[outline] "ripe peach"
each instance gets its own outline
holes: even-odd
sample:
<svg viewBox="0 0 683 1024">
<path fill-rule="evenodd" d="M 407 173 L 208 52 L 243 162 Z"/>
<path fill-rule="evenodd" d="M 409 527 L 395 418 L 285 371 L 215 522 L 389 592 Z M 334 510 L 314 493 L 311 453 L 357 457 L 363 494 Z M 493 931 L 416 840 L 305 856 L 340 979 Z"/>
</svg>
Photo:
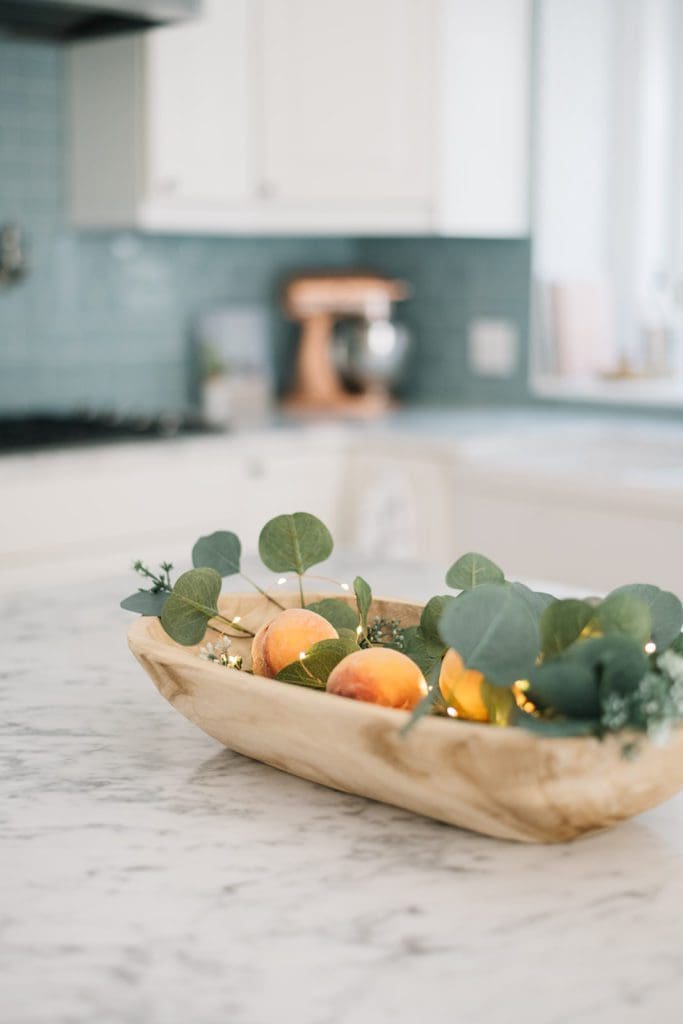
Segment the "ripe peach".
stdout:
<svg viewBox="0 0 683 1024">
<path fill-rule="evenodd" d="M 273 678 L 284 667 L 298 660 L 301 652 L 307 652 L 312 645 L 322 640 L 339 638 L 337 631 L 328 621 L 318 614 L 306 609 L 292 608 L 281 612 L 258 630 L 252 642 L 252 666 L 255 674 Z"/>
<path fill-rule="evenodd" d="M 427 686 L 418 666 L 407 656 L 391 648 L 373 647 L 351 653 L 338 663 L 329 676 L 326 688 L 328 692 L 354 699 L 402 709 L 412 709 L 427 692 Z"/>
<path fill-rule="evenodd" d="M 483 674 L 477 670 L 466 668 L 461 657 L 456 650 L 449 649 L 444 657 L 439 678 L 439 686 L 443 697 L 448 705 L 455 708 L 460 718 L 483 722 L 489 721 L 488 712 L 484 703 L 481 692 L 481 684 L 484 679 Z"/>
</svg>

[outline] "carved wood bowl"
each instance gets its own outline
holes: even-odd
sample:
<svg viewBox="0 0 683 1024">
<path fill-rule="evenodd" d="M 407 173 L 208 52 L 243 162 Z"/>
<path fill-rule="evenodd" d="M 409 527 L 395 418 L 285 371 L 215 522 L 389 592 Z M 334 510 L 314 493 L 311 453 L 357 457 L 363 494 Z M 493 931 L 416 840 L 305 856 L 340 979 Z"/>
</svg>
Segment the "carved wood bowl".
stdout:
<svg viewBox="0 0 683 1024">
<path fill-rule="evenodd" d="M 437 717 L 423 718 L 405 737 L 399 734 L 410 713 L 353 700 L 233 670 L 198 658 L 198 648 L 181 648 L 166 635 L 157 619 L 140 617 L 129 630 L 129 646 L 162 694 L 180 713 L 228 748 L 284 771 L 328 787 L 391 804 L 466 829 L 496 837 L 527 842 L 560 842 L 609 827 L 660 804 L 683 788 L 683 729 L 678 729 L 667 746 L 659 747 L 640 737 L 638 757 L 629 760 L 621 754 L 626 737 L 543 738 L 519 728 L 504 728 Z M 262 597 L 253 593 L 222 596 L 219 608 L 228 616 L 242 615 L 242 623 L 254 631 L 278 611 Z M 377 598 L 370 614 L 399 619 L 404 626 L 418 623 L 421 607 L 406 602 Z M 250 640 L 234 640 L 234 652 L 243 655 L 245 667 L 250 667 Z M 296 606 L 296 596 L 280 595 L 283 604 Z M 311 602 L 330 594 L 309 594 Z M 219 634 L 209 629 L 206 640 Z"/>
</svg>

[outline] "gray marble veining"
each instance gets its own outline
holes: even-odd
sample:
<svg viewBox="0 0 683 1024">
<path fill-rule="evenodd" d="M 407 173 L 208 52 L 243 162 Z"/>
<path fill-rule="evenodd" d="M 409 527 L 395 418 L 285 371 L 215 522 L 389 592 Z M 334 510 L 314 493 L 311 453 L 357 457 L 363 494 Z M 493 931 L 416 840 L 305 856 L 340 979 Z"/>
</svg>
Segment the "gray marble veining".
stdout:
<svg viewBox="0 0 683 1024">
<path fill-rule="evenodd" d="M 3 598 L 0 608 L 0 715 L 2 772 L 0 906 L 0 1016 L 4 1024 L 274 1024 L 377 1024 L 425 1020 L 463 1024 L 627 1024 L 644 1021 L 679 1022 L 683 997 L 683 797 L 603 835 L 560 847 L 520 846 L 477 837 L 392 808 L 314 786 L 223 750 L 164 703 L 125 647 L 126 615 L 115 606 L 132 581 L 117 577 L 95 587 L 69 586 Z M 415 572 L 403 591 L 419 600 L 433 583 Z M 396 587 L 389 571 L 374 578 L 378 590 Z"/>
</svg>

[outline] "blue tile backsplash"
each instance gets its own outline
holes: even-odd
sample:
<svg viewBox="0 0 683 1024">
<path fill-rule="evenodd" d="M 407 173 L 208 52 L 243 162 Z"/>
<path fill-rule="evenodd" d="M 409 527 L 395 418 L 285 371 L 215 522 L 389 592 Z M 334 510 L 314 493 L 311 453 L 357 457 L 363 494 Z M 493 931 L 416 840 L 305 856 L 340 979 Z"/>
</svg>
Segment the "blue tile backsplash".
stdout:
<svg viewBox="0 0 683 1024">
<path fill-rule="evenodd" d="M 513 377 L 501 381 L 478 378 L 468 371 L 466 350 L 467 324 L 473 316 L 503 317 L 513 321 L 524 343 L 528 326 L 529 246 L 527 242 L 426 239 L 156 237 L 121 233 L 79 233 L 68 228 L 65 211 L 63 104 L 63 50 L 53 45 L 0 38 L 0 223 L 18 222 L 29 236 L 31 272 L 21 284 L 0 292 L 0 413 L 85 407 L 141 412 L 180 410 L 190 402 L 189 337 L 193 320 L 204 308 L 231 303 L 261 305 L 272 310 L 274 360 L 278 379 L 284 380 L 291 360 L 292 331 L 278 313 L 275 301 L 281 277 L 299 268 L 369 266 L 408 279 L 415 293 L 400 311 L 417 338 L 405 384 L 406 395 L 425 402 L 514 401 L 526 398 L 526 369 L 523 360 Z"/>
</svg>

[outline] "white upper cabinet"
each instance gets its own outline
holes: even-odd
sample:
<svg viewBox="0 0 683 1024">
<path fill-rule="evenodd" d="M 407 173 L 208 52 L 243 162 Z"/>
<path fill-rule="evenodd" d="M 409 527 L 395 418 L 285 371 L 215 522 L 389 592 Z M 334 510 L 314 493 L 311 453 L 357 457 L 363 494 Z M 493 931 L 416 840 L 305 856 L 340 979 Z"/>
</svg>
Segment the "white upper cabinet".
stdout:
<svg viewBox="0 0 683 1024">
<path fill-rule="evenodd" d="M 434 85 L 433 74 L 434 2 L 428 0 L 278 0 L 262 0 L 264 115 L 264 183 L 273 197 L 291 201 L 404 204 L 428 211 L 433 193 L 434 165 Z"/>
<path fill-rule="evenodd" d="M 141 34 L 100 39 L 69 46 L 67 66 L 71 214 L 78 227 L 124 226 L 165 230 L 211 230 L 215 213 L 248 203 L 253 195 L 252 141 L 248 23 L 250 0 L 203 0 L 204 16 L 199 20 Z"/>
<path fill-rule="evenodd" d="M 145 41 L 147 63 L 146 70 L 147 179 L 146 188 L 151 196 L 164 199 L 172 197 L 193 203 L 216 203 L 245 200 L 252 194 L 248 84 L 250 72 L 247 39 L 248 0 L 204 0 L 205 15 L 200 21 L 155 30 Z"/>
<path fill-rule="evenodd" d="M 506 237 L 528 232 L 527 196 L 530 0 L 206 0 L 201 20 L 140 35 L 76 44 L 70 48 L 69 78 L 71 213 L 76 226 L 189 232 L 425 233 Z"/>
<path fill-rule="evenodd" d="M 435 225 L 442 234 L 478 237 L 516 237 L 529 233 L 530 214 L 529 207 L 531 48 L 532 24 L 530 0 L 446 0 L 441 6 L 438 61 L 440 69 L 438 143 L 438 181 Z"/>
</svg>

